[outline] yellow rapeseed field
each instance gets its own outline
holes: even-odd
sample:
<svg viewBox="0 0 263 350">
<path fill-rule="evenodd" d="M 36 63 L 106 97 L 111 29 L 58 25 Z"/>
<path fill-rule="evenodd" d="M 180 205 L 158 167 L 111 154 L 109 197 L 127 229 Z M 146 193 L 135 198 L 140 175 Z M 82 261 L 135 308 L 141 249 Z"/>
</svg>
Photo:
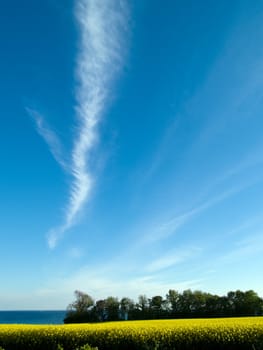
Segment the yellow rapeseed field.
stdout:
<svg viewBox="0 0 263 350">
<path fill-rule="evenodd" d="M 65 350 L 72 350 L 84 344 L 88 343 L 93 346 L 97 346 L 99 350 L 152 349 L 252 349 L 254 350 L 263 349 L 263 317 L 248 317 L 244 318 L 195 319 L 173 320 L 132 321 L 110 322 L 93 324 L 49 325 L 0 325 L 0 345 L 6 350 L 58 350 L 58 344 L 62 345 Z"/>
</svg>

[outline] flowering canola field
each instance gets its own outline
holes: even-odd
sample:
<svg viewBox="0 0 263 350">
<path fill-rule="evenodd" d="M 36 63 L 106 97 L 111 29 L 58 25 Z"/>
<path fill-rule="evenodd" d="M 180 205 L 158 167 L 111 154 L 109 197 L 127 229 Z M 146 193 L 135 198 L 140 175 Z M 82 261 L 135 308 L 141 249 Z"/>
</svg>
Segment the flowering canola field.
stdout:
<svg viewBox="0 0 263 350">
<path fill-rule="evenodd" d="M 263 317 L 248 317 L 244 318 L 197 319 L 171 320 L 159 320 L 110 322 L 93 324 L 49 325 L 0 325 L 0 347 L 6 350 L 57 350 L 59 344 L 66 350 L 74 350 L 84 344 L 88 343 L 93 346 L 97 346 L 99 350 L 145 350 L 152 349 L 156 350 L 185 349 L 249 349 L 256 350 L 263 349 Z"/>
</svg>

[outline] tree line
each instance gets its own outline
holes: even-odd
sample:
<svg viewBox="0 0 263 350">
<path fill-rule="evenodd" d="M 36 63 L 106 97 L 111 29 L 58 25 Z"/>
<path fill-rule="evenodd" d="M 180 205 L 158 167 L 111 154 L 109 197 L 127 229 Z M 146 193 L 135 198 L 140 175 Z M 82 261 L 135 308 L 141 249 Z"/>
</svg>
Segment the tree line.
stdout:
<svg viewBox="0 0 263 350">
<path fill-rule="evenodd" d="M 148 298 L 144 295 L 139 296 L 136 303 L 131 298 L 124 297 L 120 300 L 116 297 L 111 296 L 100 300 L 95 301 L 89 294 L 76 290 L 75 293 L 75 300 L 68 306 L 65 318 L 63 323 L 73 323 L 96 322 L 124 320 L 168 319 L 181 318 L 235 317 L 244 316 L 254 316 L 263 315 L 263 300 L 254 290 L 249 290 L 244 292 L 239 290 L 229 292 L 224 296 L 220 296 L 200 291 L 193 291 L 189 289 L 181 292 L 174 290 L 169 290 L 165 298 L 159 295 Z"/>
</svg>

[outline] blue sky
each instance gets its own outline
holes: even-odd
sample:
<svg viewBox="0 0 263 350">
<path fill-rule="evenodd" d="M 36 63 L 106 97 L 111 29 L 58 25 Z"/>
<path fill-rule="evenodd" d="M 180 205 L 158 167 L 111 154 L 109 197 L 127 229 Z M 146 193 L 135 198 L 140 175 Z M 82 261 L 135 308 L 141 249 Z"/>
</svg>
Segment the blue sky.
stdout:
<svg viewBox="0 0 263 350">
<path fill-rule="evenodd" d="M 64 309 L 72 301 L 74 289 L 84 290 L 96 299 L 112 296 L 136 298 L 140 294 L 165 296 L 169 289 L 197 289 L 221 295 L 230 290 L 253 289 L 262 297 L 263 241 L 263 116 L 263 5 L 261 1 L 218 1 L 102 0 L 20 1 L 2 4 L 0 16 L 0 86 L 1 100 L 0 156 L 1 160 L 0 184 L 1 274 L 0 309 Z"/>
</svg>

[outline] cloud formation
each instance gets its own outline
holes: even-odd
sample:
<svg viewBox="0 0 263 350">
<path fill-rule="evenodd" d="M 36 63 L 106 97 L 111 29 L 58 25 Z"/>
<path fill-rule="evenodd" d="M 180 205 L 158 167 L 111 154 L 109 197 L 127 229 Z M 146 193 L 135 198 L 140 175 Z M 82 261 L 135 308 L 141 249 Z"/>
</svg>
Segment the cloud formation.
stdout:
<svg viewBox="0 0 263 350">
<path fill-rule="evenodd" d="M 98 136 L 97 131 L 97 127 L 108 100 L 110 86 L 121 66 L 123 54 L 123 29 L 125 26 L 125 10 L 124 3 L 111 0 L 81 0 L 77 2 L 76 15 L 80 27 L 81 37 L 81 41 L 77 64 L 77 74 L 78 87 L 76 91 L 77 104 L 76 111 L 79 122 L 79 134 L 75 141 L 72 156 L 72 174 L 74 178 L 71 188 L 70 199 L 66 219 L 66 227 L 70 227 L 79 211 L 90 195 L 92 186 L 92 180 L 91 169 L 89 169 L 89 160 L 90 152 L 96 142 Z"/>
<path fill-rule="evenodd" d="M 167 269 L 174 266 L 175 265 L 182 263 L 189 259 L 191 259 L 196 256 L 196 254 L 201 250 L 197 247 L 189 247 L 191 248 L 183 249 L 179 249 L 166 252 L 166 255 L 158 258 L 154 260 L 149 264 L 146 267 L 146 271 L 151 272 L 151 273 Z"/>
<path fill-rule="evenodd" d="M 36 111 L 32 109 L 28 108 L 26 108 L 27 111 L 34 121 L 36 125 L 37 130 L 39 134 L 44 140 L 47 144 L 51 153 L 56 161 L 58 162 L 65 171 L 69 171 L 69 169 L 66 160 L 64 159 L 63 152 L 64 154 L 63 149 L 60 141 L 56 134 L 48 125 L 41 115 Z"/>
<path fill-rule="evenodd" d="M 75 14 L 79 28 L 80 40 L 76 68 L 76 101 L 77 133 L 73 142 L 73 147 L 69 164 L 65 165 L 59 150 L 59 142 L 54 132 L 44 125 L 43 119 L 34 111 L 33 115 L 36 122 L 38 131 L 47 143 L 54 157 L 63 168 L 69 170 L 73 178 L 70 189 L 69 201 L 66 207 L 66 213 L 64 223 L 57 227 L 50 230 L 48 234 L 48 246 L 53 249 L 64 234 L 76 221 L 78 214 L 90 197 L 94 182 L 91 166 L 91 153 L 98 140 L 98 125 L 107 106 L 113 82 L 118 75 L 122 64 L 125 50 L 124 37 L 127 19 L 127 9 L 125 1 L 109 0 L 77 0 Z"/>
</svg>

